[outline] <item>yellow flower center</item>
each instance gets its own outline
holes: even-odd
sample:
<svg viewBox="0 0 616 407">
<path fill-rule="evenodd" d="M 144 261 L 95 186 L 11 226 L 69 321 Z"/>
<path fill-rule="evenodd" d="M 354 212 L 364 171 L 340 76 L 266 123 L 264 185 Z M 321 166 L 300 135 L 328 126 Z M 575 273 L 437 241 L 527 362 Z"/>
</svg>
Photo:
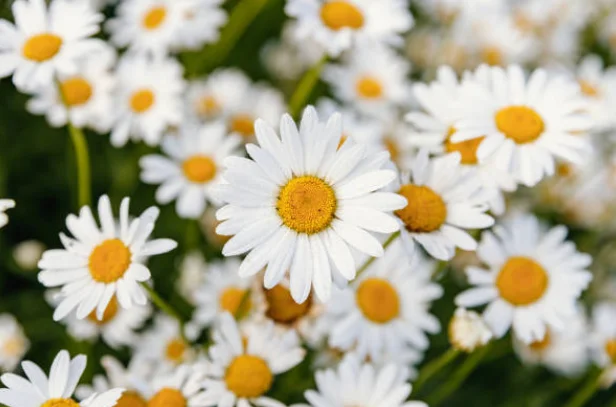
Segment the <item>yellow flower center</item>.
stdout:
<svg viewBox="0 0 616 407">
<path fill-rule="evenodd" d="M 461 163 L 467 165 L 474 165 L 478 163 L 477 152 L 479 146 L 485 137 L 483 136 L 468 140 L 456 143 L 451 141 L 451 137 L 456 131 L 455 127 L 450 127 L 444 145 L 446 153 L 459 152 L 461 157 Z"/>
<path fill-rule="evenodd" d="M 381 97 L 383 92 L 382 86 L 379 80 L 371 76 L 362 76 L 356 83 L 356 91 L 359 96 L 365 99 L 377 99 Z"/>
<path fill-rule="evenodd" d="M 502 65 L 503 61 L 503 56 L 501 51 L 496 47 L 487 47 L 482 50 L 481 55 L 481 60 L 485 63 L 492 66 L 498 66 Z"/>
<path fill-rule="evenodd" d="M 399 315 L 400 308 L 399 297 L 397 292 L 393 286 L 386 280 L 379 278 L 370 278 L 363 281 L 358 288 L 356 295 L 356 301 L 361 311 L 366 318 L 374 323 L 383 324 L 388 322 L 395 318 Z"/>
<path fill-rule="evenodd" d="M 44 62 L 54 57 L 59 51 L 62 45 L 63 41 L 59 36 L 48 33 L 44 33 L 42 34 L 34 35 L 27 40 L 24 45 L 22 51 L 23 56 L 27 59 L 38 62 Z"/>
<path fill-rule="evenodd" d="M 21 356 L 24 349 L 24 341 L 17 337 L 11 337 L 6 340 L 2 345 L 2 350 L 5 355 L 14 356 Z"/>
<path fill-rule="evenodd" d="M 130 99 L 130 105 L 133 112 L 140 114 L 150 109 L 155 101 L 155 97 L 154 93 L 150 90 L 146 89 L 141 89 L 133 93 Z"/>
<path fill-rule="evenodd" d="M 293 299 L 291 295 L 290 290 L 283 285 L 279 284 L 270 289 L 265 291 L 265 295 L 267 306 L 266 315 L 271 319 L 280 324 L 291 324 L 308 314 L 312 306 L 312 298 L 311 294 L 302 304 L 297 304 Z"/>
<path fill-rule="evenodd" d="M 92 277 L 96 282 L 109 283 L 116 281 L 121 278 L 130 266 L 132 256 L 130 251 L 120 239 L 109 239 L 97 246 L 92 252 L 89 259 L 89 270 Z"/>
<path fill-rule="evenodd" d="M 249 311 L 251 307 L 251 301 L 248 299 L 243 305 L 242 302 L 247 291 L 236 287 L 229 287 L 223 291 L 219 299 L 219 304 L 221 309 L 228 312 L 233 315 L 243 315 Z"/>
<path fill-rule="evenodd" d="M 613 339 L 608 340 L 605 345 L 605 350 L 607 354 L 610 358 L 613 364 L 616 364 L 616 338 L 611 338 Z"/>
<path fill-rule="evenodd" d="M 239 114 L 231 117 L 230 127 L 232 132 L 237 133 L 246 138 L 252 136 L 254 133 L 254 120 L 252 116 L 245 114 Z"/>
<path fill-rule="evenodd" d="M 70 399 L 60 398 L 55 398 L 53 399 L 47 400 L 46 402 L 41 405 L 41 407 L 79 407 L 78 403 Z"/>
<path fill-rule="evenodd" d="M 364 17 L 361 11 L 355 6 L 347 1 L 339 0 L 334 0 L 326 3 L 321 7 L 320 16 L 323 23 L 332 30 L 337 31 L 345 28 L 358 29 L 364 26 Z"/>
<path fill-rule="evenodd" d="M 581 91 L 584 95 L 591 97 L 595 97 L 599 96 L 599 92 L 598 88 L 591 83 L 587 81 L 583 80 L 578 80 L 579 83 Z"/>
<path fill-rule="evenodd" d="M 383 143 L 386 149 L 390 154 L 392 161 L 397 162 L 400 157 L 400 149 L 399 149 L 397 144 L 393 138 L 389 137 L 385 137 L 383 140 Z"/>
<path fill-rule="evenodd" d="M 496 127 L 509 138 L 513 140 L 518 144 L 523 144 L 531 142 L 539 138 L 543 132 L 545 127 L 542 118 L 531 108 L 524 106 L 511 106 L 500 109 L 495 115 Z"/>
<path fill-rule="evenodd" d="M 277 203 L 277 210 L 284 224 L 291 229 L 299 233 L 303 233 L 312 234 L 321 232 L 329 226 L 333 219 L 337 206 L 337 201 L 334 191 L 331 186 L 319 178 L 314 176 L 302 176 L 291 179 L 285 186 L 281 188 Z"/>
<path fill-rule="evenodd" d="M 120 398 L 116 403 L 114 407 L 148 407 L 147 403 L 140 395 L 135 392 L 130 391 L 128 392 L 124 392 Z"/>
<path fill-rule="evenodd" d="M 220 106 L 215 98 L 211 96 L 207 96 L 200 99 L 199 100 L 196 107 L 198 114 L 202 116 L 208 117 L 212 116 L 216 114 L 220 111 Z"/>
<path fill-rule="evenodd" d="M 88 81 L 79 77 L 74 77 L 66 80 L 60 83 L 60 91 L 62 99 L 65 105 L 69 106 L 69 107 L 82 105 L 89 101 L 92 95 L 92 87 Z"/>
<path fill-rule="evenodd" d="M 147 406 L 150 407 L 187 407 L 187 400 L 179 390 L 171 388 L 164 388 L 159 391 L 148 401 Z"/>
<path fill-rule="evenodd" d="M 548 274 L 540 264 L 529 258 L 519 256 L 508 259 L 501 269 L 496 280 L 496 286 L 498 289 L 501 297 L 513 305 L 518 306 L 523 306 L 531 304 L 539 300 L 544 294 L 548 286 Z"/>
<path fill-rule="evenodd" d="M 87 318 L 91 321 L 99 325 L 104 325 L 113 319 L 117 315 L 118 309 L 118 301 L 114 295 L 110 301 L 104 312 L 101 320 L 98 319 L 96 315 L 96 309 L 89 314 Z"/>
<path fill-rule="evenodd" d="M 210 181 L 215 177 L 217 170 L 216 164 L 211 157 L 199 155 L 195 155 L 185 160 L 182 165 L 183 173 L 188 180 L 195 183 L 205 183 Z"/>
<path fill-rule="evenodd" d="M 145 15 L 142 22 L 144 27 L 149 30 L 153 30 L 159 27 L 164 21 L 166 17 L 167 13 L 166 8 L 162 6 L 158 6 L 150 9 Z"/>
<path fill-rule="evenodd" d="M 529 346 L 531 350 L 535 352 L 540 353 L 548 349 L 551 344 L 551 335 L 549 331 L 546 331 L 546 332 L 543 339 L 541 340 L 532 342 Z"/>
<path fill-rule="evenodd" d="M 407 184 L 402 186 L 398 193 L 407 199 L 407 206 L 394 212 L 403 222 L 408 231 L 416 233 L 428 233 L 439 229 L 446 219 L 447 215 L 447 208 L 442 198 L 427 186 L 419 186 L 411 184 Z"/>
<path fill-rule="evenodd" d="M 259 357 L 248 355 L 242 355 L 235 358 L 227 369 L 225 376 L 225 382 L 228 389 L 240 398 L 253 398 L 261 396 L 270 389 L 273 381 L 273 375 L 269 367 L 265 361 Z"/>
<path fill-rule="evenodd" d="M 188 347 L 185 341 L 179 338 L 175 338 L 168 342 L 166 347 L 165 354 L 166 358 L 171 361 L 175 363 L 179 363 L 183 361 L 185 352 Z"/>
</svg>

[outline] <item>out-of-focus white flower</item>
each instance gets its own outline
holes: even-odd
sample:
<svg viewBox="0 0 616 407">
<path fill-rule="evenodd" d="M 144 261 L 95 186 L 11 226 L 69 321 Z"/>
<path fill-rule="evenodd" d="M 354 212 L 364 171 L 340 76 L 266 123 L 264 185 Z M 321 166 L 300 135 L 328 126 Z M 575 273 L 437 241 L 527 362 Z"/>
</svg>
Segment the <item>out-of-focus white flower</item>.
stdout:
<svg viewBox="0 0 616 407">
<path fill-rule="evenodd" d="M 46 247 L 42 242 L 35 240 L 27 240 L 16 245 L 13 250 L 13 258 L 16 264 L 21 268 L 25 270 L 30 270 L 35 269 Z"/>
<path fill-rule="evenodd" d="M 605 369 L 602 379 L 604 387 L 609 387 L 616 382 L 616 324 L 613 323 L 616 319 L 616 304 L 612 302 L 603 302 L 598 304 L 593 308 L 592 315 L 592 332 L 590 342 L 593 357 L 597 365 Z"/>
<path fill-rule="evenodd" d="M 492 333 L 487 325 L 483 320 L 480 315 L 473 311 L 469 311 L 463 308 L 458 308 L 450 321 L 448 331 L 450 342 L 453 348 L 469 353 L 474 351 L 478 348 L 485 346 L 493 337 Z"/>
<path fill-rule="evenodd" d="M 0 314 L 0 368 L 4 371 L 13 371 L 30 347 L 30 343 L 18 321 L 11 314 Z"/>
<path fill-rule="evenodd" d="M 7 210 L 15 207 L 15 201 L 14 201 L 10 199 L 0 199 L 0 228 L 4 227 L 8 223 L 9 219 L 6 213 L 5 213 Z"/>
</svg>

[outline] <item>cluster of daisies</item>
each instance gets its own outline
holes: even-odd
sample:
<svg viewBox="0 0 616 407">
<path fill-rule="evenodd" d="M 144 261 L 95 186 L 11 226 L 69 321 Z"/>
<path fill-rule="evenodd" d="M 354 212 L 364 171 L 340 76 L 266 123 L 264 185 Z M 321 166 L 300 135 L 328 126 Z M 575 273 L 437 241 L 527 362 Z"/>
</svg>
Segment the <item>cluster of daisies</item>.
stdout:
<svg viewBox="0 0 616 407">
<path fill-rule="evenodd" d="M 283 6 L 287 18 L 280 37 L 263 46 L 261 56 L 273 83 L 255 83 L 238 68 L 219 67 L 197 79 L 185 72 L 186 52 L 215 47 L 227 26 L 233 39 L 250 10 L 240 1 L 237 13 L 221 0 L 14 0 L 12 22 L 0 19 L 0 77 L 11 77 L 16 90 L 31 96 L 26 109 L 45 117 L 50 126 L 103 134 L 115 148 L 142 142 L 157 150 L 134 161 L 142 183 L 153 185 L 151 200 L 162 206 L 173 204 L 176 217 L 195 221 L 210 246 L 223 254 L 216 260 L 203 258 L 201 250 L 180 254 L 174 239 L 154 237 L 159 210 L 155 205 L 132 216 L 128 198 L 102 196 L 68 216 L 57 249 L 30 240 L 15 248 L 14 260 L 23 269 L 36 268 L 54 317 L 75 340 L 102 341 L 118 354 L 105 356 L 91 384 L 79 384 L 87 359 L 59 351 L 47 375 L 34 362 L 22 361 L 31 344 L 16 318 L 0 314 L 0 365 L 6 373 L 1 378 L 0 403 L 12 407 L 283 407 L 287 405 L 321 407 L 422 407 L 430 396 L 411 393 L 413 383 L 425 383 L 421 367 L 436 335 L 446 331 L 450 352 L 473 353 L 507 340 L 523 364 L 540 364 L 560 375 L 581 376 L 594 364 L 601 368 L 600 384 L 608 388 L 616 379 L 616 295 L 600 288 L 616 284 L 607 273 L 596 273 L 591 255 L 578 249 L 566 225 L 599 234 L 599 247 L 612 236 L 616 209 L 616 119 L 616 69 L 606 67 L 598 54 L 576 60 L 586 28 L 595 26 L 599 44 L 616 45 L 616 8 L 607 0 L 450 1 L 446 0 L 287 0 Z M 175 289 L 191 305 L 192 315 L 186 320 L 158 295 L 147 260 L 154 255 L 176 256 L 181 263 Z M 297 401 L 276 398 L 280 376 L 302 365 L 311 372 Z M 0 227 L 5 226 L 14 201 L 0 199 Z M 444 296 L 443 279 L 451 277 L 459 287 L 451 300 Z M 327 87 L 326 94 L 307 104 L 317 80 Z M 445 321 L 431 309 L 437 299 L 448 305 Z"/>
</svg>

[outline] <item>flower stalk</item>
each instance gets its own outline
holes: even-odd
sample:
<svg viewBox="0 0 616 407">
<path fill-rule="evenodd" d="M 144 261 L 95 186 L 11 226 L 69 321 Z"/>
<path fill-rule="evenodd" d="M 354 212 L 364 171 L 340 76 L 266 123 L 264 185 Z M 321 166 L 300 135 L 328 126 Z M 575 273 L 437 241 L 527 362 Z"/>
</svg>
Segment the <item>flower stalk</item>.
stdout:
<svg viewBox="0 0 616 407">
<path fill-rule="evenodd" d="M 78 184 L 78 202 L 79 208 L 91 204 L 91 175 L 90 162 L 86 138 L 82 130 L 69 123 L 68 128 L 69 132 L 75 152 L 77 168 Z"/>
</svg>

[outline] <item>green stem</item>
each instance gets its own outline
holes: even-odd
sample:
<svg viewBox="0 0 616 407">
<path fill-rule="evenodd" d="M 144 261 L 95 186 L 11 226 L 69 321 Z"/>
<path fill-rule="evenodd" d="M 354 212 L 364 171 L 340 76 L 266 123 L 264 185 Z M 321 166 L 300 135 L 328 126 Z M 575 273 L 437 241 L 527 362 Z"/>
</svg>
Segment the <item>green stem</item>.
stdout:
<svg viewBox="0 0 616 407">
<path fill-rule="evenodd" d="M 572 398 L 566 403 L 564 407 L 580 407 L 585 405 L 587 401 L 589 401 L 599 388 L 600 387 L 602 371 L 600 371 L 592 375 L 581 388 L 578 392 L 574 394 Z"/>
<path fill-rule="evenodd" d="M 80 207 L 90 205 L 91 199 L 91 186 L 90 163 L 87 142 L 82 130 L 69 123 L 68 127 L 72 142 L 74 146 L 76 158 L 78 179 L 78 203 Z"/>
<path fill-rule="evenodd" d="M 357 270 L 356 274 L 356 278 L 360 276 L 376 259 L 376 257 L 370 257 L 369 259 L 365 261 L 361 267 Z M 384 242 L 383 247 L 384 251 L 400 234 L 400 232 L 399 231 L 394 233 Z"/>
<path fill-rule="evenodd" d="M 185 336 L 184 328 L 185 322 L 177 311 L 161 297 L 159 295 L 152 287 L 145 282 L 141 282 L 141 286 L 146 290 L 152 302 L 162 311 L 171 317 L 177 320 L 179 324 L 180 328 L 180 334 L 182 338 L 185 342 L 190 343 Z"/>
<path fill-rule="evenodd" d="M 290 99 L 289 106 L 289 111 L 292 117 L 296 117 L 298 116 L 312 92 L 316 84 L 320 78 L 320 75 L 323 68 L 328 59 L 328 55 L 324 55 L 314 66 L 307 71 L 301 79 Z"/>
<path fill-rule="evenodd" d="M 427 381 L 440 371 L 450 363 L 455 360 L 460 353 L 457 349 L 450 347 L 445 352 L 435 359 L 432 360 L 421 369 L 417 379 L 413 385 L 413 394 L 418 394 L 419 390 L 427 383 Z"/>
</svg>

